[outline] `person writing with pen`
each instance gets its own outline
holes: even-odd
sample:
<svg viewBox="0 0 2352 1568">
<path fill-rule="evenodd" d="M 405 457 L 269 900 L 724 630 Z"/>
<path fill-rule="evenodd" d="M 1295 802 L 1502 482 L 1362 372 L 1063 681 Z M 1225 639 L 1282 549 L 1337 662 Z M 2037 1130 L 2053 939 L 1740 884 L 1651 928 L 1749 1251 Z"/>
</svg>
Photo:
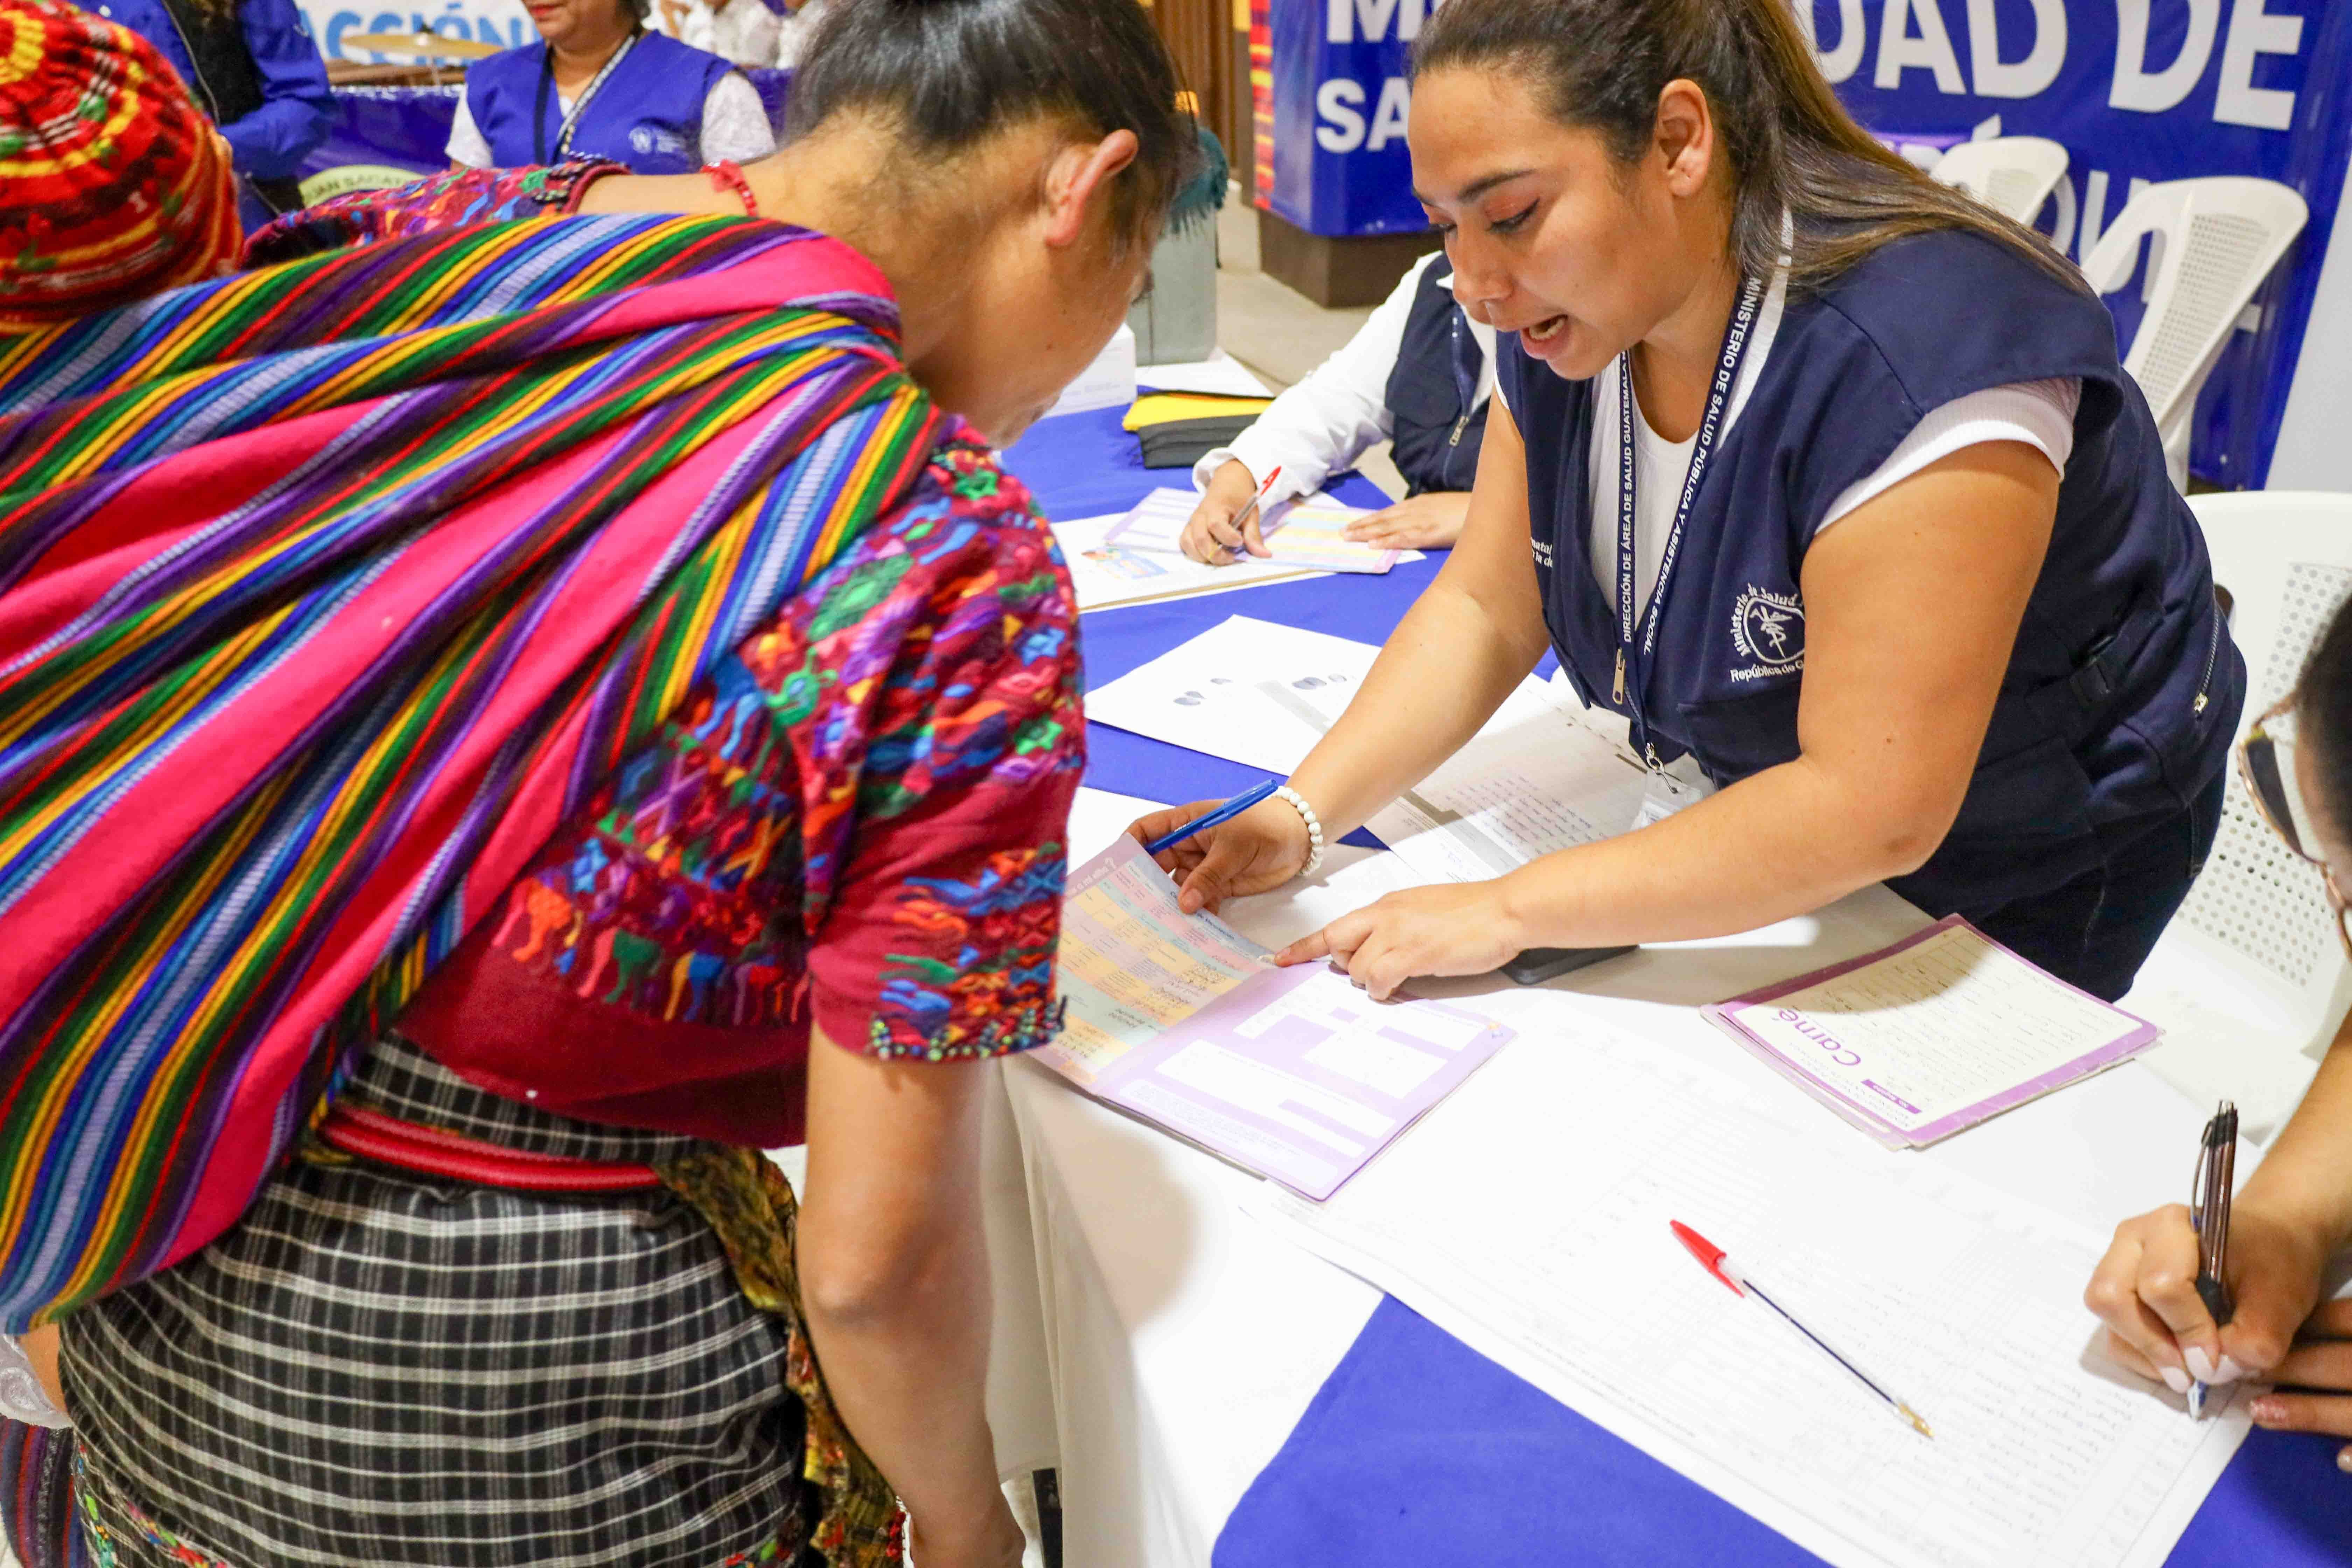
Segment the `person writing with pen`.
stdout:
<svg viewBox="0 0 2352 1568">
<path fill-rule="evenodd" d="M 2112 318 L 2046 241 L 1934 183 L 1869 139 L 1839 105 L 1781 0 L 1448 0 L 1418 36 L 1409 132 L 1415 190 L 1444 238 L 1457 300 L 1498 333 L 1498 379 L 1461 542 L 1385 647 L 1359 697 L 1288 780 L 1288 792 L 1159 856 L 1192 910 L 1311 874 L 1316 847 L 1357 826 L 1465 744 L 1549 648 L 1581 700 L 1622 716 L 1652 773 L 1647 826 L 1543 856 L 1498 879 L 1395 892 L 1290 946 L 1286 962 L 1334 961 L 1377 998 L 1413 977 L 1489 973 L 1525 952 L 1729 935 L 1810 911 L 1878 880 L 1936 917 L 1955 913 L 2057 976 L 2107 1000 L 2122 995 L 2200 867 L 2215 831 L 2245 672 L 2219 613 L 2198 523 L 2168 479 L 2153 417 L 2116 358 Z M 1181 805 L 1134 826 L 1147 842 L 1200 813 Z"/>
<path fill-rule="evenodd" d="M 2116 1363 L 2185 1394 L 2193 1384 L 2273 1384 L 2248 1405 L 2257 1426 L 2352 1438 L 2352 1300 L 2322 1300 L 2327 1264 L 2352 1237 L 2352 1020 L 2347 1020 L 2302 1103 L 2231 1205 L 2224 1279 L 2231 1314 L 2220 1327 L 2200 1287 L 2200 1238 L 2188 1208 L 2175 1204 L 2124 1222 L 2085 1290 L 2085 1301 L 2105 1324 L 2105 1352 Z M 2319 868 L 2347 957 L 2352 955 L 2346 901 L 2335 867 L 2352 876 L 2352 607 L 2340 609 L 2315 646 L 2295 692 L 2251 729 L 2240 752 L 2240 771 L 2261 813 L 2290 847 Z M 2352 1444 L 2337 1454 L 2338 1467 L 2352 1472 Z"/>
</svg>

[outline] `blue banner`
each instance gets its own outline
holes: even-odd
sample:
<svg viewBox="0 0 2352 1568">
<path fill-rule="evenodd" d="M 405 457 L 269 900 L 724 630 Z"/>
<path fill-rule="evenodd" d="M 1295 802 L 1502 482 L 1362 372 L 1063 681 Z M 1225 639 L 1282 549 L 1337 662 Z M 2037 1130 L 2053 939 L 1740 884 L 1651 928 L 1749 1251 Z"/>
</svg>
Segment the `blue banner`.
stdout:
<svg viewBox="0 0 2352 1568">
<path fill-rule="evenodd" d="M 1426 0 L 1272 0 L 1273 182 L 1264 199 L 1279 216 L 1312 234 L 1341 236 L 1421 231 L 1429 226 L 1412 194 L 1406 132 L 1409 47 L 1427 13 Z"/>
<path fill-rule="evenodd" d="M 2275 179 L 2297 190 L 2310 207 L 2309 226 L 2257 299 L 2257 325 L 2235 335 L 2200 396 L 2192 470 L 2224 486 L 2260 486 L 2266 472 L 2352 153 L 2352 0 L 1795 0 L 1828 76 L 1857 120 L 1920 159 L 1975 134 L 2047 136 L 2069 149 L 2071 170 L 2039 221 L 2066 255 L 2081 260 L 2139 184 L 2226 173 Z M 1435 0 L 1276 0 L 1272 9 L 1273 180 L 1265 205 L 1299 228 L 1330 237 L 1421 229 L 1405 141 L 1408 51 Z M 2124 344 L 2138 325 L 2140 279 L 2110 298 Z"/>
</svg>

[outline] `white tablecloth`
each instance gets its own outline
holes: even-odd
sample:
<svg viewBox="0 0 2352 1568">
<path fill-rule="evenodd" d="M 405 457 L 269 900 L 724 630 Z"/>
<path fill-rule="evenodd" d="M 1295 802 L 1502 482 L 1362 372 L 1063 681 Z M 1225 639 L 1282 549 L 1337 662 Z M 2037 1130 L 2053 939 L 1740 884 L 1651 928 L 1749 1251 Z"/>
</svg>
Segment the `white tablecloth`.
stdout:
<svg viewBox="0 0 2352 1568">
<path fill-rule="evenodd" d="M 998 1269 L 998 1342 L 991 1412 L 1008 1471 L 1054 1462 L 1061 1469 L 1065 1556 L 1068 1568 L 1203 1568 L 1224 1521 L 1354 1340 L 1380 1299 L 1371 1288 L 1270 1233 L 1236 1206 L 1255 1179 L 1083 1095 L 1035 1063 L 1013 1061 L 1003 1076 L 1017 1138 L 992 1143 L 992 1240 Z M 2137 1064 L 2128 1064 L 1948 1141 L 1925 1153 L 2103 1230 L 2121 1217 L 2181 1196 L 2203 1111 Z M 1870 889 L 1819 913 L 1732 939 L 1652 948 L 1555 984 L 1565 1020 L 1583 1009 L 1740 1079 L 1759 1098 L 1811 1102 L 1698 1016 L 1699 1005 L 1872 950 L 1926 924 L 1926 916 L 1883 889 Z M 1339 847 L 1321 884 L 1234 905 L 1226 916 L 1259 942 L 1282 942 L 1386 891 L 1390 860 Z M 1139 804 L 1087 791 L 1071 825 L 1074 863 L 1091 856 L 1132 817 Z M 1030 1237 L 1006 1205 L 1024 1187 Z M 1855 1135 L 1815 1107 L 1825 1138 Z M 1541 1049 L 1540 1037 L 1523 1037 L 1507 1049 Z"/>
</svg>

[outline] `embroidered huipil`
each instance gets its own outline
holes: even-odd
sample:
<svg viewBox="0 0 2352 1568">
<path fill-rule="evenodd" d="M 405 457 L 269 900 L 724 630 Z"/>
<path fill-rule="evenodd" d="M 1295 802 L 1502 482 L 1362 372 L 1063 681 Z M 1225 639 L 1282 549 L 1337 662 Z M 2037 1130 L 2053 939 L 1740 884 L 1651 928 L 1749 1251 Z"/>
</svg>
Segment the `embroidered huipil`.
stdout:
<svg viewBox="0 0 2352 1568">
<path fill-rule="evenodd" d="M 800 1141 L 812 1026 L 839 1046 L 880 1057 L 940 1059 L 1003 1054 L 1045 1043 L 1059 1022 L 1052 987 L 1068 808 L 1084 763 L 1075 601 L 1048 531 L 1022 488 L 967 437 L 941 450 L 912 497 L 803 590 L 598 792 L 590 810 L 551 845 L 399 1020 L 401 1032 L 476 1084 L 559 1113 L 771 1148 Z"/>
</svg>

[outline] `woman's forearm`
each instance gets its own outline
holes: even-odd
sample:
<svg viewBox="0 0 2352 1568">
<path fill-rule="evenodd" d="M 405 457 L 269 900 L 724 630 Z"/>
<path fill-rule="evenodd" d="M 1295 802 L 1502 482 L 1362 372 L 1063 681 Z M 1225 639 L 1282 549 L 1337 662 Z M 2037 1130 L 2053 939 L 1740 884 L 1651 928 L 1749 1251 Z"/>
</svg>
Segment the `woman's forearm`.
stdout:
<svg viewBox="0 0 2352 1568">
<path fill-rule="evenodd" d="M 1471 738 L 1537 663 L 1545 646 L 1500 623 L 1475 597 L 1452 587 L 1443 574 L 1400 624 L 1346 712 L 1293 776 L 1292 784 L 1314 805 L 1330 840 L 1351 830 L 1425 776 Z"/>
<path fill-rule="evenodd" d="M 1645 829 L 1543 857 L 1501 879 L 1497 891 L 1528 946 L 1581 947 L 1700 939 L 1745 931 L 1817 909 L 1873 882 L 1915 869 L 1934 847 L 1834 774 L 1801 758 L 1757 773 Z"/>
<path fill-rule="evenodd" d="M 2352 1238 L 2352 1018 L 2346 1019 L 2302 1102 L 2244 1186 L 2240 1202 L 2259 1205 L 2320 1239 L 2323 1249 L 2332 1252 Z"/>
</svg>

